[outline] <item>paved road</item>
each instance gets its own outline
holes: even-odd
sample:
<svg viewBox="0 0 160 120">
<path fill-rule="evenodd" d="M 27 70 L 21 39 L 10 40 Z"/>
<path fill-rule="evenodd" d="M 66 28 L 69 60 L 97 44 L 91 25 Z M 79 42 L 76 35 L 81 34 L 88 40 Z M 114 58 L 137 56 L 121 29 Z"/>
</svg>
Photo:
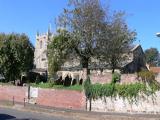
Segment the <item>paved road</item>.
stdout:
<svg viewBox="0 0 160 120">
<path fill-rule="evenodd" d="M 65 118 L 60 117 L 56 117 L 40 113 L 36 113 L 21 111 L 16 110 L 7 108 L 0 108 L 0 120 L 70 120 Z"/>
<path fill-rule="evenodd" d="M 40 110 L 40 108 L 36 108 L 36 107 L 34 108 L 38 110 L 37 111 L 32 109 L 24 109 L 22 108 L 17 110 L 17 109 L 12 108 L 0 107 L 0 120 L 160 120 L 160 114 L 135 114 L 117 113 L 103 113 L 80 111 L 64 111 L 56 110 L 58 111 L 53 110 L 52 112 L 50 111 L 47 112 L 47 109 L 45 112 Z M 31 111 L 36 111 L 34 112 L 28 112 L 28 110 Z M 21 110 L 23 111 L 20 111 Z"/>
</svg>

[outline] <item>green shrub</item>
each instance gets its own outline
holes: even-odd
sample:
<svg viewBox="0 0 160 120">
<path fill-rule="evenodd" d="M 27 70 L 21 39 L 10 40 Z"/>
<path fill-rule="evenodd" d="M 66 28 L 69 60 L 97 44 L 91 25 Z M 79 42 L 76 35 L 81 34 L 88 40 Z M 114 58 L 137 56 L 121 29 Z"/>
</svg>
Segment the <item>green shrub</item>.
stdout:
<svg viewBox="0 0 160 120">
<path fill-rule="evenodd" d="M 39 84 L 41 80 L 40 79 L 40 75 L 37 75 L 35 83 L 38 84 Z"/>
<path fill-rule="evenodd" d="M 116 82 L 120 82 L 121 77 L 119 73 L 116 72 L 112 74 L 112 83 L 115 84 Z"/>
<path fill-rule="evenodd" d="M 142 71 L 138 73 L 138 76 L 143 80 L 141 81 L 146 82 L 150 84 L 151 83 L 155 81 L 155 74 L 153 72 L 149 71 Z"/>
<path fill-rule="evenodd" d="M 91 97 L 91 82 L 89 77 L 87 77 L 87 78 L 84 82 L 84 88 L 86 97 L 89 98 Z"/>
<path fill-rule="evenodd" d="M 139 82 L 130 84 L 116 84 L 112 82 L 113 83 L 101 84 L 91 84 L 89 77 L 84 83 L 84 88 L 86 96 L 89 99 L 96 99 L 104 97 L 114 97 L 118 96 L 124 98 L 122 99 L 127 99 L 131 102 L 137 101 L 138 96 L 143 94 L 147 95 L 151 95 L 153 94 L 158 90 L 160 90 L 160 86 L 158 82 L 152 82 L 152 84 L 147 84 L 143 82 Z"/>
</svg>

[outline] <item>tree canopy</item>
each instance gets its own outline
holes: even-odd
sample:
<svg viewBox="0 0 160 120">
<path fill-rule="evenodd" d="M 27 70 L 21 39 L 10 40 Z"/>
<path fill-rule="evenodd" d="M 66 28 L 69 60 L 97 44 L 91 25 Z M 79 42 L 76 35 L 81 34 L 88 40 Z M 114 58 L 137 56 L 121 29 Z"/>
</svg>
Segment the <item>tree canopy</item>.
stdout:
<svg viewBox="0 0 160 120">
<path fill-rule="evenodd" d="M 157 66 L 158 64 L 159 62 L 160 64 L 159 57 L 159 50 L 158 52 L 157 48 L 150 48 L 145 50 L 146 61 L 149 65 L 153 66 Z"/>
<path fill-rule="evenodd" d="M 126 58 L 124 54 L 128 53 L 131 44 L 132 44 L 136 37 L 136 32 L 129 29 L 127 23 L 126 23 L 124 18 L 125 13 L 123 12 L 116 12 L 112 14 L 111 21 L 107 24 L 105 24 L 105 30 L 103 34 L 104 34 L 102 38 L 103 38 L 100 42 L 99 48 L 98 51 L 100 54 L 100 58 L 102 61 L 106 61 L 108 63 L 112 70 L 113 73 L 114 71 L 114 69 L 121 67 L 121 64 L 123 60 L 124 62 Z"/>
<path fill-rule="evenodd" d="M 14 33 L 8 34 L 1 33 L 0 36 L 0 69 L 1 74 L 3 74 L 5 78 L 6 82 L 11 81 L 13 81 L 17 79 L 20 79 L 21 73 L 26 72 L 28 72 L 31 68 L 32 70 L 33 64 L 34 52 L 34 48 L 29 39 L 25 34 L 18 34 Z"/>
<path fill-rule="evenodd" d="M 55 35 L 53 39 L 48 46 L 48 59 L 49 63 L 48 65 L 50 74 L 54 74 L 55 73 L 59 70 L 61 66 L 67 59 L 68 56 L 69 58 L 69 56 L 73 51 L 72 52 L 73 46 L 74 45 L 69 42 L 71 42 L 70 40 L 70 36 L 66 30 L 60 30 L 60 29 L 56 32 L 58 32 L 57 35 Z"/>
<path fill-rule="evenodd" d="M 110 13 L 108 8 L 104 9 L 106 7 L 101 4 L 100 0 L 70 0 L 68 8 L 65 8 L 63 13 L 61 14 L 60 15 L 57 24 L 58 28 L 62 29 L 66 31 L 67 35 L 63 34 L 63 35 L 68 38 L 66 39 L 67 43 L 66 47 L 63 45 L 66 43 L 64 42 L 58 47 L 63 46 L 64 46 L 63 50 L 64 52 L 64 49 L 70 49 L 73 51 L 71 52 L 67 52 L 67 54 L 74 54 L 79 57 L 82 67 L 88 69 L 89 63 L 89 62 L 93 57 L 100 60 L 100 59 L 111 64 L 113 70 L 116 67 L 118 62 L 119 62 L 124 50 L 128 45 L 132 43 L 135 38 L 135 32 L 130 30 L 129 29 L 123 17 L 124 13 L 120 12 Z M 57 64 L 53 62 L 53 59 L 49 59 L 50 63 L 52 63 Z M 61 39 L 65 39 L 60 35 L 58 38 Z M 53 41 L 58 37 L 56 35 L 56 37 Z M 57 44 L 56 42 L 52 44 Z"/>
</svg>

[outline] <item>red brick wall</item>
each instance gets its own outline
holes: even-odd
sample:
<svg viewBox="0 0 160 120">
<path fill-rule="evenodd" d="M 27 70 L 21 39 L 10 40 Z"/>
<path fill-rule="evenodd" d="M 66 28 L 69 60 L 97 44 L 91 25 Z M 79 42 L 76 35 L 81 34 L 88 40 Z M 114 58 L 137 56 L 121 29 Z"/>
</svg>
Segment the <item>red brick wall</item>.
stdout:
<svg viewBox="0 0 160 120">
<path fill-rule="evenodd" d="M 122 74 L 121 77 L 121 83 L 123 84 L 124 83 L 128 84 L 129 83 L 133 83 L 138 82 L 138 78 L 136 74 Z"/>
<path fill-rule="evenodd" d="M 108 73 L 110 72 L 103 74 L 91 74 L 90 78 L 93 84 L 96 83 L 102 83 L 100 84 L 110 83 L 112 80 L 112 73 Z M 138 81 L 137 75 L 135 74 L 121 74 L 121 81 L 119 82 L 123 83 L 127 83 L 126 84 L 130 83 L 134 83 Z"/>
<path fill-rule="evenodd" d="M 102 83 L 100 84 L 110 83 L 112 80 L 112 74 L 110 73 L 105 73 L 104 75 L 100 74 L 102 75 L 92 74 L 90 77 L 91 81 L 93 84 L 96 83 Z"/>
<path fill-rule="evenodd" d="M 16 102 L 22 102 L 25 100 L 23 99 L 27 97 L 25 96 L 26 94 L 27 88 L 26 87 L 22 87 L 8 86 L 0 86 L 0 100 L 4 100 L 11 101 L 13 100 L 13 95 Z"/>
<path fill-rule="evenodd" d="M 78 109 L 85 109 L 85 96 L 83 92 L 67 90 L 62 90 L 46 89 L 39 89 L 38 93 L 38 97 L 36 101 L 37 103 L 38 104 L 48 106 L 63 108 Z"/>
<path fill-rule="evenodd" d="M 36 99 L 36 103 L 40 105 L 55 107 L 62 108 L 79 109 L 85 109 L 85 96 L 83 92 L 67 90 L 63 90 L 47 89 L 40 89 L 39 87 L 38 92 L 38 97 Z M 13 96 L 14 96 L 15 102 L 23 102 L 25 97 L 26 99 L 27 97 L 26 95 L 28 91 L 27 87 L 23 87 L 9 86 L 0 86 L 0 100 L 4 100 L 11 101 L 13 100 Z"/>
</svg>

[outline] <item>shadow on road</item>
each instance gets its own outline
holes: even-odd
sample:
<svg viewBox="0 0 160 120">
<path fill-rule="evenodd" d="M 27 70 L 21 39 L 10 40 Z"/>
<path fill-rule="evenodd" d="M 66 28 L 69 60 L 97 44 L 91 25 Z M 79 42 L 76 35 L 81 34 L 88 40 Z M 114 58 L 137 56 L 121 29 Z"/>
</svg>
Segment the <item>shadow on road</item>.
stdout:
<svg viewBox="0 0 160 120">
<path fill-rule="evenodd" d="M 37 120 L 39 119 L 27 118 L 17 119 L 16 117 L 6 114 L 0 114 L 0 120 Z"/>
<path fill-rule="evenodd" d="M 26 119 L 12 119 L 15 120 L 39 120 L 37 119 L 28 118 Z"/>
<path fill-rule="evenodd" d="M 0 120 L 8 120 L 16 118 L 16 117 L 6 114 L 0 114 Z"/>
</svg>

